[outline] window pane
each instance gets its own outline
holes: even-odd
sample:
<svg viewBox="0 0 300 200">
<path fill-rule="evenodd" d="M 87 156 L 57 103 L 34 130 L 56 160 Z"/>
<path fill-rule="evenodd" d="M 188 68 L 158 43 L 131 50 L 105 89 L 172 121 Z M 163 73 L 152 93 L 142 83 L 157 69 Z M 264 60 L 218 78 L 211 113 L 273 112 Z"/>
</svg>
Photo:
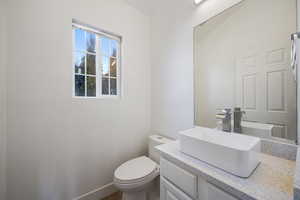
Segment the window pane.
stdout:
<svg viewBox="0 0 300 200">
<path fill-rule="evenodd" d="M 84 74 L 85 72 L 85 54 L 81 53 L 75 53 L 75 73 Z"/>
<path fill-rule="evenodd" d="M 109 93 L 109 81 L 108 83 L 109 79 L 107 78 L 102 78 L 102 94 L 104 95 L 108 95 Z"/>
<path fill-rule="evenodd" d="M 110 39 L 109 39 L 105 37 L 101 37 L 100 39 L 101 47 L 101 53 L 104 55 L 109 56 L 110 50 Z"/>
<path fill-rule="evenodd" d="M 81 75 L 75 75 L 75 96 L 85 96 L 85 76 Z"/>
<path fill-rule="evenodd" d="M 96 36 L 94 33 L 86 32 L 86 39 L 87 51 L 90 52 L 94 53 L 95 52 Z"/>
<path fill-rule="evenodd" d="M 81 29 L 75 29 L 75 47 L 77 51 L 85 51 L 86 49 L 85 35 L 85 31 L 84 31 Z"/>
<path fill-rule="evenodd" d="M 113 40 L 112 39 L 110 45 L 111 43 L 111 49 L 110 56 L 115 57 L 117 57 L 117 48 L 118 44 L 117 41 Z"/>
<path fill-rule="evenodd" d="M 95 97 L 96 95 L 96 77 L 89 77 L 88 75 L 87 80 L 87 96 L 91 97 Z"/>
<path fill-rule="evenodd" d="M 117 83 L 116 79 L 111 78 L 110 81 L 110 94 L 113 95 L 117 95 L 117 86 L 116 81 Z"/>
<path fill-rule="evenodd" d="M 87 54 L 87 74 L 92 75 L 96 75 L 96 57 L 95 55 Z"/>
<path fill-rule="evenodd" d="M 116 77 L 117 75 L 117 62 L 116 58 L 111 57 L 110 60 L 110 76 L 112 77 Z"/>
<path fill-rule="evenodd" d="M 103 76 L 109 76 L 109 57 L 106 56 L 102 56 L 102 72 Z"/>
</svg>

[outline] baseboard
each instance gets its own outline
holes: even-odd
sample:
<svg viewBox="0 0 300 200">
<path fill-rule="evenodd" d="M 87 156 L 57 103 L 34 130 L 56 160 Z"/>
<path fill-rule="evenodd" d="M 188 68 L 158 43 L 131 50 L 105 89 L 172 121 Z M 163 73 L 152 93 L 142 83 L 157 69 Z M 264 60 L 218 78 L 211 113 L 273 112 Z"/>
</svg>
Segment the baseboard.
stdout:
<svg viewBox="0 0 300 200">
<path fill-rule="evenodd" d="M 99 200 L 112 194 L 116 192 L 117 192 L 117 190 L 112 182 L 108 184 L 101 187 L 91 191 L 87 193 L 73 199 L 74 200 Z"/>
</svg>

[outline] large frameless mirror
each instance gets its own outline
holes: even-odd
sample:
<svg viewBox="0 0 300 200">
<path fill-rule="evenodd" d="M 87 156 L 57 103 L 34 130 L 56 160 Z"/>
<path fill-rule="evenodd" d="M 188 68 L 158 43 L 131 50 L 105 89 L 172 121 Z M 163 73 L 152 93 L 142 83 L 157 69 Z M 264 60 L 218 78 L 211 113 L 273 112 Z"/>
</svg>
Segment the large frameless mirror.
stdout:
<svg viewBox="0 0 300 200">
<path fill-rule="evenodd" d="M 195 125 L 200 126 L 219 129 L 251 135 L 269 139 L 293 143 L 297 142 L 297 102 L 295 72 L 292 65 L 291 54 L 292 46 L 291 34 L 296 32 L 296 0 L 246 0 L 201 24 L 194 29 L 194 51 L 195 75 L 194 79 L 195 101 Z M 240 128 L 234 123 L 240 119 Z"/>
</svg>

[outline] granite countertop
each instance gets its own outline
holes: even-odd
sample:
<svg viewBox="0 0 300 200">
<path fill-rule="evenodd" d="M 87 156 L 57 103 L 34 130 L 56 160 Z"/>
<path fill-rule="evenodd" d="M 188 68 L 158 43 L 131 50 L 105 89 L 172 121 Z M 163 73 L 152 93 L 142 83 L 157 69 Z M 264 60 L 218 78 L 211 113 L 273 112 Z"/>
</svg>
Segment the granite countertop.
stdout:
<svg viewBox="0 0 300 200">
<path fill-rule="evenodd" d="M 162 155 L 171 161 L 178 163 L 179 165 L 204 178 L 209 182 L 232 194 L 233 195 L 242 200 L 292 200 L 293 198 L 294 180 L 293 180 L 295 169 L 295 161 L 292 161 L 264 154 L 260 154 L 260 159 L 261 163 L 249 178 L 241 178 L 228 173 L 220 169 L 214 167 L 206 163 L 194 158 L 180 152 L 179 147 L 179 142 L 177 141 L 155 147 L 160 151 Z"/>
<path fill-rule="evenodd" d="M 297 158 L 296 165 L 294 180 L 294 200 L 300 200 L 300 148 L 298 148 Z"/>
</svg>

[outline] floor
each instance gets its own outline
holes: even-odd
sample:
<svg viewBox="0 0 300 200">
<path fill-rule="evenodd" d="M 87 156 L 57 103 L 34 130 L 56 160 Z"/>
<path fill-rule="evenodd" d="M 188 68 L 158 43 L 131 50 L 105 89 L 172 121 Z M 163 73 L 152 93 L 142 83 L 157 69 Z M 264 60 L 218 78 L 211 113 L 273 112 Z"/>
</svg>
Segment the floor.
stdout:
<svg viewBox="0 0 300 200">
<path fill-rule="evenodd" d="M 155 186 L 154 186 L 152 191 L 148 194 L 150 194 L 149 196 L 149 200 L 160 200 L 159 189 L 159 179 L 158 177 L 155 181 Z M 116 192 L 109 196 L 102 199 L 100 200 L 122 200 L 122 193 L 120 192 Z"/>
<path fill-rule="evenodd" d="M 115 193 L 103 199 L 100 200 L 122 200 L 122 193 L 120 192 L 116 192 L 118 193 Z M 150 200 L 160 200 L 159 196 L 160 195 L 155 193 L 150 196 Z"/>
<path fill-rule="evenodd" d="M 121 200 L 122 199 L 122 195 L 121 192 L 116 192 L 118 193 L 115 193 L 101 200 Z"/>
</svg>

